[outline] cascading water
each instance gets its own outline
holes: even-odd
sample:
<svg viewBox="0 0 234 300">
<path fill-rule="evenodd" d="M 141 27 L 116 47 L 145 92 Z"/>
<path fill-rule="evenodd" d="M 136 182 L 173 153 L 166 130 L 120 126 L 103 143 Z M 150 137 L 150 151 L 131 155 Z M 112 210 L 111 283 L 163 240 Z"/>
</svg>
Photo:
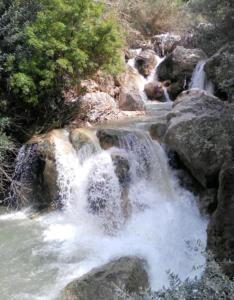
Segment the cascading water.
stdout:
<svg viewBox="0 0 234 300">
<path fill-rule="evenodd" d="M 179 186 L 176 178 L 168 165 L 165 152 L 159 144 L 151 139 L 145 130 L 114 129 L 118 138 L 118 145 L 102 151 L 94 131 L 90 134 L 94 136 L 93 143 L 82 145 L 78 151 L 73 148 L 66 132 L 54 137 L 58 178 L 58 183 L 63 204 L 62 211 L 52 212 L 35 220 L 28 220 L 27 214 L 19 213 L 0 216 L 1 246 L 1 256 L 0 277 L 5 279 L 0 282 L 2 299 L 39 300 L 61 299 L 59 295 L 64 286 L 72 280 L 84 274 L 94 267 L 99 266 L 115 258 L 127 255 L 134 255 L 142 257 L 147 260 L 149 267 L 148 271 L 152 288 L 157 289 L 168 284 L 167 270 L 171 270 L 183 279 L 199 275 L 203 270 L 194 268 L 205 263 L 205 259 L 200 252 L 193 249 L 188 249 L 187 242 L 194 243 L 199 239 L 205 246 L 207 221 L 200 216 L 194 196 Z"/>
<path fill-rule="evenodd" d="M 153 67 L 151 72 L 148 77 L 145 77 L 139 73 L 136 67 L 135 68 L 136 57 L 133 58 L 128 60 L 127 65 L 135 69 L 136 71 L 139 75 L 139 79 L 138 88 L 140 92 L 142 95 L 142 100 L 146 103 L 144 104 L 149 104 L 146 102 L 149 102 L 145 93 L 144 90 L 145 85 L 149 83 L 154 81 L 158 81 L 158 79 L 157 70 L 159 66 L 163 61 L 165 58 L 166 57 L 161 57 L 155 54 L 156 62 L 155 66 Z M 142 50 L 143 49 L 136 49 L 131 51 L 135 51 L 137 57 L 138 54 L 139 55 Z"/>
<path fill-rule="evenodd" d="M 204 67 L 206 63 L 206 60 L 201 60 L 196 66 L 194 70 L 189 88 L 191 89 L 194 88 L 198 88 L 204 90 L 208 93 L 212 95 L 214 94 L 214 86 L 210 79 L 209 81 L 204 70 Z"/>
</svg>

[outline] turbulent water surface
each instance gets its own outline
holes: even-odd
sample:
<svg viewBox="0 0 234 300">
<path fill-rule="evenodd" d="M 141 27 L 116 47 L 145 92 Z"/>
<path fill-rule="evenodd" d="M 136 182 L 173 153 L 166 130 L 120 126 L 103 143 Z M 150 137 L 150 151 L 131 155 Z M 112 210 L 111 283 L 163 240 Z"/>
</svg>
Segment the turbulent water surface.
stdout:
<svg viewBox="0 0 234 300">
<path fill-rule="evenodd" d="M 135 255 L 145 258 L 148 263 L 148 271 L 153 290 L 168 284 L 167 270 L 173 271 L 183 279 L 199 275 L 202 269 L 193 268 L 205 264 L 204 258 L 199 251 L 192 247 L 199 239 L 205 246 L 207 221 L 200 216 L 194 196 L 190 193 L 179 187 L 176 177 L 168 166 L 166 154 L 161 146 L 150 138 L 144 130 L 125 129 L 119 129 L 120 146 L 111 148 L 105 151 L 101 149 L 95 136 L 95 131 L 91 132 L 93 136 L 93 145 L 84 145 L 77 153 L 72 147 L 65 132 L 60 136 L 55 137 L 56 153 L 56 160 L 59 177 L 60 194 L 63 200 L 64 207 L 62 211 L 53 212 L 35 219 L 29 219 L 29 211 L 15 212 L 3 212 L 0 216 L 0 288 L 2 300 L 15 299 L 21 300 L 52 299 L 60 299 L 59 293 L 68 282 L 84 274 L 94 267 L 99 266 L 115 258 L 126 255 Z M 126 211 L 122 209 L 123 190 L 116 175 L 112 159 L 113 155 L 120 155 L 126 158 L 130 165 L 129 193 Z M 100 199 L 104 199 L 106 206 L 104 210 L 98 214 L 93 214 L 90 210 L 88 203 L 95 203 Z"/>
</svg>

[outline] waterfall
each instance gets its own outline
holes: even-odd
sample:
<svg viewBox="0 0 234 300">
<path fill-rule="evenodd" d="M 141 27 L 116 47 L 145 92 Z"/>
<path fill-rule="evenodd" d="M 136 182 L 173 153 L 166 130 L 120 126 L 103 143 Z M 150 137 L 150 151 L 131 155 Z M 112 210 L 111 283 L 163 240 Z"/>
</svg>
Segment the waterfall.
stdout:
<svg viewBox="0 0 234 300">
<path fill-rule="evenodd" d="M 209 80 L 207 78 L 206 74 L 204 70 L 204 66 L 205 66 L 207 60 L 201 60 L 196 66 L 192 75 L 192 77 L 189 88 L 191 89 L 194 88 L 198 88 L 207 91 L 208 93 L 213 95 L 214 93 L 214 88 L 213 83 Z"/>
<path fill-rule="evenodd" d="M 171 98 L 170 97 L 168 91 L 166 87 L 163 87 L 164 94 L 165 100 L 165 102 L 172 102 Z"/>
<path fill-rule="evenodd" d="M 183 280 L 189 277 L 199 276 L 204 269 L 195 267 L 205 264 L 205 259 L 201 253 L 196 250 L 196 242 L 201 241 L 205 248 L 207 220 L 200 216 L 195 197 L 190 193 L 180 187 L 174 174 L 168 165 L 166 153 L 161 145 L 157 142 L 152 140 L 147 132 L 143 129 L 124 128 L 106 128 L 107 136 L 115 136 L 113 146 L 105 150 L 101 148 L 102 143 L 99 136 L 95 130 L 85 131 L 90 138 L 89 142 L 77 142 L 75 147 L 72 143 L 68 132 L 62 131 L 51 137 L 54 146 L 59 188 L 63 206 L 60 211 L 56 211 L 41 217 L 35 221 L 29 221 L 26 215 L 11 214 L 0 217 L 1 228 L 8 228 L 11 239 L 4 239 L 2 248 L 6 263 L 0 269 L 0 278 L 13 278 L 13 281 L 0 281 L 0 288 L 3 292 L 3 299 L 41 299 L 45 300 L 60 299 L 59 294 L 65 285 L 96 267 L 104 264 L 115 258 L 128 255 L 134 255 L 144 258 L 148 263 L 148 269 L 151 287 L 156 290 L 169 284 L 167 270 L 174 272 Z M 29 263 L 22 265 L 22 259 Z M 20 157 L 25 158 L 22 150 Z M 195 246 L 188 248 L 188 243 Z M 15 240 L 18 245 L 13 245 Z M 15 276 L 11 274 L 20 274 Z"/>
</svg>

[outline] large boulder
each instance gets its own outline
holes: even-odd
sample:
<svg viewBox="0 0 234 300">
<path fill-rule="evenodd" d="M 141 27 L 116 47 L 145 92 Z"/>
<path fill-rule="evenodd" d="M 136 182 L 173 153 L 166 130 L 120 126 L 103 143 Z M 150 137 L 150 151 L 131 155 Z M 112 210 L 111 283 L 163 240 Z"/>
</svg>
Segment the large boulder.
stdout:
<svg viewBox="0 0 234 300">
<path fill-rule="evenodd" d="M 81 120 L 85 122 L 95 123 L 105 121 L 114 118 L 119 112 L 117 104 L 115 101 L 116 100 L 106 93 L 102 92 L 98 92 L 94 93 L 88 93 L 83 96 L 79 99 L 80 106 L 79 113 L 79 120 Z"/>
<path fill-rule="evenodd" d="M 230 102 L 234 102 L 234 43 L 230 43 L 222 48 L 214 55 L 208 60 L 205 66 L 205 70 L 208 77 L 215 84 L 216 88 L 216 92 L 220 97 L 224 99 L 228 99 Z"/>
<path fill-rule="evenodd" d="M 179 35 L 174 34 L 170 33 L 165 33 L 167 34 L 163 34 L 155 35 L 152 39 L 152 41 L 154 45 L 154 49 L 156 53 L 160 56 L 164 56 L 171 53 L 182 41 L 182 37 Z"/>
<path fill-rule="evenodd" d="M 171 54 L 159 65 L 158 69 L 158 73 L 160 80 L 171 80 L 172 83 L 168 90 L 173 99 L 178 95 L 178 94 L 184 90 L 190 81 L 194 69 L 198 62 L 206 58 L 206 54 L 202 50 L 198 49 L 188 49 L 181 46 L 177 46 Z"/>
<path fill-rule="evenodd" d="M 164 139 L 169 148 L 177 153 L 184 164 L 203 187 L 216 187 L 217 185 L 219 172 L 224 162 L 232 158 L 234 153 L 234 136 L 233 132 L 234 124 L 234 106 L 229 105 L 215 97 L 207 94 L 203 91 L 197 90 L 192 90 L 183 93 L 175 102 L 172 112 L 168 114 L 168 127 Z"/>
<path fill-rule="evenodd" d="M 99 268 L 93 270 L 79 279 L 72 282 L 73 283 L 68 284 L 64 291 L 63 296 L 63 300 L 110 300 L 119 299 L 117 293 L 117 289 L 123 289 L 128 293 L 138 293 L 141 289 L 145 289 L 149 287 L 149 284 L 147 272 L 145 270 L 145 262 L 137 257 L 124 257 L 117 260 L 111 262 Z"/>
<path fill-rule="evenodd" d="M 234 213 L 234 161 L 227 161 L 223 166 L 219 176 L 218 204 L 217 208 L 211 219 L 208 229 L 208 247 L 212 250 L 216 257 L 220 262 L 225 272 L 232 277 L 234 276 L 234 217 L 233 219 Z"/>
<path fill-rule="evenodd" d="M 135 63 L 137 70 L 138 68 L 139 73 L 145 77 L 149 76 L 155 67 L 157 63 L 157 59 L 154 51 L 149 49 L 148 50 L 144 50 L 140 52 L 140 54 L 136 57 L 136 61 Z"/>
</svg>

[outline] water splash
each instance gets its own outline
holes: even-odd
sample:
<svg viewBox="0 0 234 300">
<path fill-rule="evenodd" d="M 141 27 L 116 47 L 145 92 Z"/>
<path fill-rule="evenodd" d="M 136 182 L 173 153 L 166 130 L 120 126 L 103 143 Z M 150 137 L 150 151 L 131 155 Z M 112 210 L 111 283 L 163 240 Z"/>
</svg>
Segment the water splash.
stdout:
<svg viewBox="0 0 234 300">
<path fill-rule="evenodd" d="M 4 299 L 24 300 L 29 299 L 47 300 L 60 299 L 59 293 L 67 283 L 83 275 L 93 268 L 119 257 L 129 255 L 135 255 L 146 259 L 149 266 L 149 275 L 152 288 L 157 289 L 168 285 L 167 269 L 177 273 L 182 280 L 201 274 L 202 269 L 193 269 L 194 266 L 203 265 L 206 261 L 200 253 L 187 248 L 187 241 L 195 242 L 200 239 L 205 246 L 207 221 L 200 216 L 194 196 L 179 186 L 167 163 L 167 158 L 163 149 L 157 142 L 152 140 L 147 133 L 141 130 L 126 130 L 118 129 L 119 147 L 103 150 L 97 145 L 97 151 L 84 155 L 74 149 L 66 135 L 54 137 L 58 175 L 58 181 L 64 205 L 63 210 L 43 216 L 36 220 L 22 219 L 16 216 L 10 221 L 0 217 L 0 231 L 8 229 L 1 252 L 5 259 L 1 262 L 0 273 L 1 278 L 11 278 L 11 281 L 2 280 L 0 286 Z M 124 188 L 116 173 L 113 157 L 116 153 L 128 161 L 130 168 L 130 179 Z M 126 218 L 123 212 L 122 200 L 128 201 L 129 207 L 129 213 Z M 89 203 L 103 204 L 103 207 L 93 207 Z M 123 199 L 123 188 L 127 196 Z M 18 245 L 13 247 L 14 239 Z"/>
</svg>

